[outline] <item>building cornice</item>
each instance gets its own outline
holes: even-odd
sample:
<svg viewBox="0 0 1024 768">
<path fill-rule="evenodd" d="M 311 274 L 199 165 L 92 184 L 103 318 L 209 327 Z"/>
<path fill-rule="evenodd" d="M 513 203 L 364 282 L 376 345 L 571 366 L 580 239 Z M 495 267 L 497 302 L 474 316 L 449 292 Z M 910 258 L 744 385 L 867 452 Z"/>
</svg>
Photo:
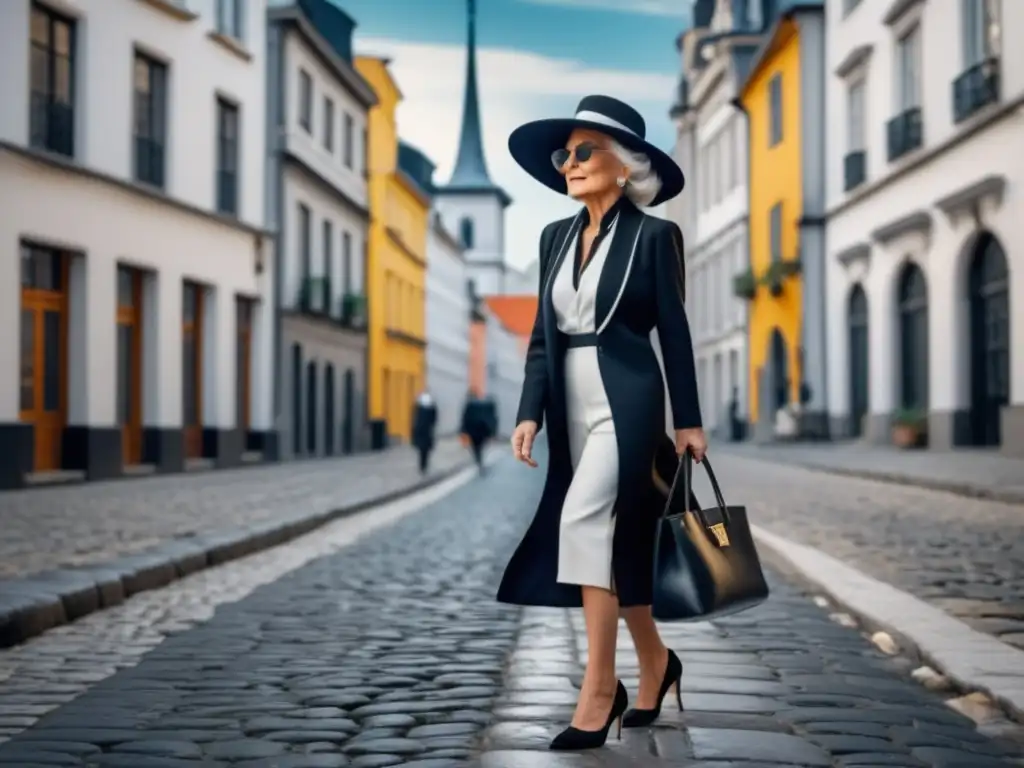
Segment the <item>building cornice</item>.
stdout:
<svg viewBox="0 0 1024 768">
<path fill-rule="evenodd" d="M 903 236 L 914 233 L 929 235 L 932 229 L 933 222 L 931 214 L 925 210 L 918 210 L 902 216 L 887 223 L 871 232 L 871 239 L 881 245 L 886 245 Z"/>
<path fill-rule="evenodd" d="M 395 228 L 390 226 L 384 226 L 385 232 L 393 244 L 408 258 L 418 266 L 425 268 L 427 265 L 426 259 L 420 254 L 419 254 L 406 243 L 402 236 L 401 232 Z"/>
<path fill-rule="evenodd" d="M 836 259 L 843 265 L 848 267 L 859 261 L 869 261 L 871 253 L 871 245 L 867 242 L 860 242 L 843 249 L 836 254 Z"/>
<path fill-rule="evenodd" d="M 302 156 L 287 147 L 282 150 L 282 157 L 292 165 L 299 167 L 306 174 L 326 190 L 330 196 L 340 201 L 351 211 L 365 221 L 369 222 L 370 214 L 368 207 L 361 204 L 328 178 L 317 168 L 306 161 Z"/>
<path fill-rule="evenodd" d="M 924 0 L 893 0 L 882 19 L 883 24 L 890 27 L 894 26 L 912 10 L 916 6 L 924 2 Z"/>
<path fill-rule="evenodd" d="M 308 47 L 312 50 L 326 67 L 345 88 L 364 108 L 369 109 L 378 104 L 378 99 L 374 90 L 360 74 L 353 65 L 343 60 L 317 30 L 296 5 L 291 7 L 272 9 L 268 11 L 268 20 L 272 23 L 280 23 L 298 31 Z"/>
<path fill-rule="evenodd" d="M 459 260 L 465 262 L 465 254 L 463 246 L 453 234 L 445 226 L 442 218 L 438 213 L 434 212 L 431 216 L 431 228 L 435 235 L 447 245 L 453 252 Z"/>
<path fill-rule="evenodd" d="M 984 198 L 990 198 L 995 201 L 997 207 L 1002 204 L 1007 182 L 1005 175 L 1001 174 L 990 174 L 976 181 L 967 184 L 956 191 L 936 201 L 933 205 L 940 210 L 952 223 L 961 215 L 974 213 Z"/>
<path fill-rule="evenodd" d="M 871 56 L 874 47 L 868 43 L 857 47 L 850 51 L 840 64 L 835 68 L 835 75 L 841 79 L 845 79 L 851 74 L 859 68 L 867 64 Z"/>
<path fill-rule="evenodd" d="M 219 223 L 233 229 L 249 233 L 259 237 L 269 237 L 274 235 L 274 230 L 252 225 L 240 219 L 215 212 L 171 196 L 163 190 L 90 168 L 63 156 L 28 148 L 9 142 L 0 140 L 0 152 L 6 152 L 26 160 L 70 173 L 79 177 L 100 182 L 119 189 L 169 206 L 181 211 Z"/>
</svg>

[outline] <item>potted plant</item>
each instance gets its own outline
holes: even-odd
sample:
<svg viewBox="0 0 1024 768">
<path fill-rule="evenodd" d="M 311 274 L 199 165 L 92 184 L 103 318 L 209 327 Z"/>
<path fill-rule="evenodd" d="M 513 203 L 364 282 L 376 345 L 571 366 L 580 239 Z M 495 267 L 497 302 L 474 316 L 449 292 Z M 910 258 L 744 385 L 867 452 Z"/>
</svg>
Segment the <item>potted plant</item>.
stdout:
<svg viewBox="0 0 1024 768">
<path fill-rule="evenodd" d="M 915 409 L 902 409 L 893 413 L 891 438 L 894 445 L 904 449 L 922 446 L 927 435 L 927 416 L 922 411 Z"/>
<path fill-rule="evenodd" d="M 783 288 L 783 282 L 786 277 L 782 261 L 772 261 L 763 275 L 760 282 L 767 287 L 772 296 L 777 297 L 781 295 Z"/>
<path fill-rule="evenodd" d="M 752 300 L 756 293 L 757 282 L 752 270 L 748 269 L 733 277 L 733 289 L 735 297 L 747 300 Z"/>
<path fill-rule="evenodd" d="M 793 277 L 799 275 L 802 271 L 802 263 L 799 255 L 793 259 L 780 261 L 780 270 L 784 278 Z"/>
</svg>

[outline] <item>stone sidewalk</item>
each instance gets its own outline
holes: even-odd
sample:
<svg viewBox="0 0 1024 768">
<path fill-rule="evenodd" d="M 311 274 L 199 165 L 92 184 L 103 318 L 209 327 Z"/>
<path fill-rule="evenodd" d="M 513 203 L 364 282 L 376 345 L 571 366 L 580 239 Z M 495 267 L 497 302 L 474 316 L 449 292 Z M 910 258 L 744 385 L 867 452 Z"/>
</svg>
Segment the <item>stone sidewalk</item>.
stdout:
<svg viewBox="0 0 1024 768">
<path fill-rule="evenodd" d="M 136 592 L 157 588 L 188 574 L 287 541 L 333 518 L 435 482 L 472 463 L 470 454 L 456 439 L 439 443 L 426 478 L 419 473 L 416 454 L 410 447 L 337 459 L 306 461 L 233 470 L 0 493 L 0 647 L 8 646 L 94 611 L 115 605 Z"/>
<path fill-rule="evenodd" d="M 765 445 L 723 442 L 715 445 L 715 453 L 722 455 L 734 455 L 828 472 L 942 490 L 967 496 L 1024 504 L 1024 459 L 1008 457 L 987 449 L 962 449 L 955 451 L 909 450 L 853 442 L 835 443 L 776 443 Z"/>
</svg>

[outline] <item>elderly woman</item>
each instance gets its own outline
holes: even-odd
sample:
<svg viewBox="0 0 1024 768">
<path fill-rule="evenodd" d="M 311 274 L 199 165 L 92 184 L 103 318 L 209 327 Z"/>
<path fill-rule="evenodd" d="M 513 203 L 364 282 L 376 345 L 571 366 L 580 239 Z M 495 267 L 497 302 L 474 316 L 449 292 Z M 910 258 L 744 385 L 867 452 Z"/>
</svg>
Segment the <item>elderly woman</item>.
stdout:
<svg viewBox="0 0 1024 768">
<path fill-rule="evenodd" d="M 677 656 L 663 644 L 652 617 L 652 552 L 657 521 L 663 502 L 651 478 L 656 449 L 671 428 L 677 453 L 690 449 L 699 462 L 706 449 L 697 394 L 693 349 L 684 304 L 683 241 L 677 225 L 638 210 L 674 197 L 684 188 L 684 176 L 674 160 L 645 140 L 645 121 L 632 107 L 606 96 L 590 96 L 581 100 L 574 118 L 541 120 L 521 126 L 510 136 L 509 148 L 516 161 L 541 183 L 583 204 L 576 216 L 547 225 L 541 234 L 539 303 L 525 364 L 525 378 L 512 445 L 515 457 L 533 468 L 532 445 L 546 417 L 549 451 L 546 485 L 534 519 L 506 570 L 497 599 L 512 604 L 583 608 L 589 653 L 578 702 L 571 726 L 554 738 L 551 749 L 569 750 L 602 747 L 613 722 L 626 727 L 648 726 L 660 715 L 662 699 L 674 685 L 678 703 L 682 666 Z M 627 712 L 627 694 L 614 669 L 619 614 L 624 617 L 639 656 L 640 682 L 635 708 Z M 672 428 L 666 426 L 665 386 L 671 402 Z M 652 345 L 652 330 L 660 343 L 662 366 Z"/>
</svg>

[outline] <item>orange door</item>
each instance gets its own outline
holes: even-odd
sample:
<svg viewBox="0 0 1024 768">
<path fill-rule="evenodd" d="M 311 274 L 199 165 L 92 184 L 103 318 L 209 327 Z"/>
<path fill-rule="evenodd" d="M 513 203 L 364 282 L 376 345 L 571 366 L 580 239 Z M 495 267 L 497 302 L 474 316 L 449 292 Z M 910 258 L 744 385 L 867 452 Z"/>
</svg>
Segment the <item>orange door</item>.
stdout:
<svg viewBox="0 0 1024 768">
<path fill-rule="evenodd" d="M 125 267 L 118 267 L 117 350 L 117 402 L 119 422 L 122 430 L 122 459 L 125 466 L 138 465 L 141 461 L 142 433 L 142 398 L 141 373 L 142 341 L 141 324 L 142 272 Z"/>
<path fill-rule="evenodd" d="M 203 294 L 202 287 L 195 283 L 185 282 L 183 293 L 182 342 L 182 361 L 183 423 L 185 458 L 190 459 L 202 457 L 202 382 L 203 378 L 202 353 Z"/>
<path fill-rule="evenodd" d="M 22 421 L 34 425 L 33 471 L 42 472 L 60 469 L 62 465 L 62 435 L 66 424 L 67 364 L 67 259 L 64 253 L 51 249 L 23 246 L 22 252 L 20 417 Z"/>
</svg>

